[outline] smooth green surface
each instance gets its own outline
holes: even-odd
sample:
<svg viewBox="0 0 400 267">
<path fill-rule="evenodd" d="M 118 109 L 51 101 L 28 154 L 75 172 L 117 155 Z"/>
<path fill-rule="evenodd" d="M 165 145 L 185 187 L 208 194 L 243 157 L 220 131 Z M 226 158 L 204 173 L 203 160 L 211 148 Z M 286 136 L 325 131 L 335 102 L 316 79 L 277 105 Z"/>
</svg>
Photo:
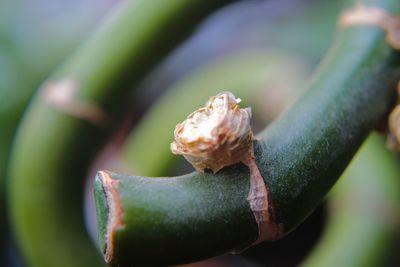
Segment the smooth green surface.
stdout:
<svg viewBox="0 0 400 267">
<path fill-rule="evenodd" d="M 135 177 L 112 174 L 114 178 L 120 181 L 118 188 L 124 212 L 123 220 L 126 227 L 116 233 L 116 239 L 115 260 L 112 266 L 151 265 L 165 265 L 182 263 L 230 252 L 232 248 L 241 249 L 245 244 L 250 245 L 257 237 L 257 226 L 254 220 L 246 199 L 249 185 L 247 168 L 241 164 L 217 174 L 217 178 L 212 173 L 191 174 L 174 178 L 158 178 L 150 179 L 142 177 Z M 97 198 L 97 207 L 100 211 L 107 207 L 102 204 L 103 198 Z M 102 237 L 105 232 L 104 221 L 100 219 Z M 103 189 L 96 186 L 96 195 L 103 195 Z M 240 227 L 246 224 L 250 227 Z M 108 215 L 104 213 L 102 219 Z M 100 180 L 95 182 L 100 185 Z"/>
<path fill-rule="evenodd" d="M 288 233 L 308 215 L 319 203 L 343 171 L 358 148 L 371 130 L 384 119 L 395 99 L 396 85 L 400 75 L 400 54 L 386 44 L 384 31 L 374 27 L 353 27 L 339 32 L 333 47 L 310 83 L 308 92 L 288 111 L 258 136 L 261 142 L 255 148 L 256 161 L 269 188 L 277 222 L 283 224 L 284 232 Z M 245 239 L 238 238 L 232 243 L 232 239 L 217 240 L 210 234 L 206 237 L 209 243 L 218 246 L 209 251 L 206 247 L 199 248 L 195 239 L 185 240 L 185 253 L 179 253 L 182 246 L 177 246 L 174 251 L 172 244 L 167 253 L 139 246 L 147 239 L 157 241 L 142 222 L 136 222 L 130 219 L 140 211 L 142 217 L 150 216 L 152 223 L 157 225 L 158 234 L 168 233 L 170 224 L 177 218 L 164 215 L 168 212 L 177 216 L 184 216 L 184 212 L 178 213 L 173 197 L 160 199 L 164 212 L 157 216 L 151 207 L 156 203 L 152 196 L 162 194 L 163 187 L 153 185 L 163 181 L 125 176 L 118 176 L 121 185 L 118 189 L 121 195 L 122 209 L 124 213 L 125 227 L 117 231 L 115 243 L 115 262 L 124 266 L 146 260 L 148 264 L 172 263 L 180 255 L 179 259 L 190 261 L 213 256 L 242 245 Z M 236 221 L 244 218 L 231 217 L 228 222 L 236 228 L 230 234 L 249 233 L 248 238 L 255 238 L 248 232 L 253 226 L 255 221 L 247 220 L 236 225 Z M 143 179 L 141 190 L 149 190 L 153 194 L 139 195 L 143 198 L 134 200 L 142 206 L 136 206 L 126 192 L 128 185 L 133 188 L 139 179 Z M 186 236 L 196 233 L 197 228 L 188 230 L 195 222 L 188 220 L 174 233 L 178 239 L 183 232 Z M 210 216 L 209 221 L 201 221 L 203 229 L 214 229 L 224 222 L 219 218 Z M 393 12 L 400 11 L 400 2 L 387 0 L 374 2 L 388 7 Z M 231 174 L 232 178 L 237 177 L 248 180 L 248 175 L 237 172 Z M 195 172 L 186 179 L 198 179 L 205 175 Z M 210 180 L 218 180 L 222 174 L 207 174 Z M 104 198 L 104 194 L 96 191 L 97 202 Z M 218 203 L 211 203 L 209 208 L 211 209 Z M 241 191 L 248 192 L 248 186 Z M 102 217 L 100 221 L 104 222 L 107 218 Z M 143 259 L 141 255 L 146 255 L 148 259 Z M 103 210 L 99 214 L 106 214 Z"/>
<path fill-rule="evenodd" d="M 105 266 L 104 262 L 96 248 L 91 242 L 85 230 L 82 213 L 82 200 L 84 180 L 91 161 L 106 139 L 110 131 L 65 114 L 50 106 L 37 94 L 22 123 L 14 147 L 11 161 L 9 193 L 12 224 L 20 247 L 28 265 L 35 267 L 70 267 Z M 49 78 L 50 82 L 69 80 L 75 82 L 79 89 L 77 99 L 96 103 L 116 121 L 125 101 L 129 99 L 131 86 L 136 83 L 171 49 L 203 18 L 226 1 L 195 1 L 177 0 L 173 1 L 155 0 L 153 1 L 123 1 L 92 38 Z"/>
<path fill-rule="evenodd" d="M 269 185 L 276 210 L 277 219 L 284 224 L 286 229 L 290 230 L 304 218 L 317 205 L 339 176 L 370 130 L 383 120 L 394 100 L 397 82 L 400 76 L 399 53 L 393 50 L 386 44 L 383 31 L 369 27 L 355 27 L 339 33 L 338 39 L 330 53 L 314 77 L 305 96 L 265 131 L 260 134 L 264 143 L 258 162 L 263 176 Z"/>
<path fill-rule="evenodd" d="M 121 160 L 124 172 L 133 172 L 139 175 L 157 176 L 164 175 L 172 167 L 172 163 L 179 158 L 170 152 L 170 144 L 173 140 L 173 132 L 176 124 L 184 120 L 186 115 L 200 107 L 213 95 L 228 90 L 244 101 L 239 104 L 243 107 L 252 106 L 253 117 L 260 117 L 264 123 L 268 123 L 290 103 L 296 99 L 301 92 L 299 85 L 303 84 L 310 68 L 298 57 L 283 54 L 281 50 L 265 49 L 252 49 L 217 59 L 195 71 L 173 85 L 168 90 L 153 106 L 154 106 L 141 120 L 127 139 L 121 153 Z M 287 73 L 292 73 L 290 79 L 287 79 Z M 264 100 L 269 102 L 265 105 Z"/>
<path fill-rule="evenodd" d="M 302 264 L 303 267 L 328 267 L 332 266 L 351 267 L 387 266 L 385 261 L 394 244 L 397 223 L 400 213 L 400 167 L 394 154 L 388 151 L 382 139 L 374 135 L 369 137 L 334 188 L 329 198 L 329 222 L 321 239 L 309 256 Z"/>
</svg>

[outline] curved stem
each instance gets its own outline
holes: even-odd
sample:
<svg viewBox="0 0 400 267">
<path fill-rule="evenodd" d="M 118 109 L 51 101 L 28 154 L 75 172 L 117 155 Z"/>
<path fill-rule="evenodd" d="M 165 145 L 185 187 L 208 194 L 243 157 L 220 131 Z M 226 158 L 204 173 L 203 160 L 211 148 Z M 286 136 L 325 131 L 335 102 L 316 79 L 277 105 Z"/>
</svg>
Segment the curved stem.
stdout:
<svg viewBox="0 0 400 267">
<path fill-rule="evenodd" d="M 394 101 L 396 84 L 400 76 L 399 53 L 393 50 L 385 41 L 385 34 L 381 29 L 374 27 L 355 26 L 340 31 L 331 51 L 310 83 L 308 92 L 288 111 L 259 135 L 260 141 L 255 141 L 255 154 L 258 166 L 270 191 L 270 197 L 274 207 L 275 222 L 281 224 L 285 234 L 289 232 L 305 218 L 317 205 L 335 182 L 367 135 L 386 115 Z M 133 263 L 160 264 L 171 264 L 213 256 L 247 246 L 257 239 L 257 226 L 246 199 L 249 186 L 249 172 L 243 166 L 237 165 L 215 174 L 194 172 L 183 177 L 153 180 L 141 177 L 119 175 L 101 171 L 96 178 L 95 196 L 97 205 L 101 245 L 110 263 L 116 266 L 128 266 Z M 396 0 L 368 1 L 385 6 L 392 12 L 400 12 L 400 4 Z M 111 207 L 118 207 L 122 215 L 117 228 L 107 225 L 115 215 Z M 108 191 L 113 191 L 117 198 L 107 198 Z M 166 243 L 175 245 L 165 249 Z"/>
<path fill-rule="evenodd" d="M 399 177 L 400 169 L 396 157 L 385 148 L 384 142 L 377 135 L 372 135 L 367 140 L 333 189 L 329 199 L 330 219 L 322 238 L 302 265 L 303 267 L 322 266 L 328 267 L 333 266 L 353 267 L 382 266 L 394 243 L 400 216 L 400 181 Z"/>
<path fill-rule="evenodd" d="M 104 266 L 104 262 L 86 233 L 82 213 L 83 182 L 90 162 L 109 134 L 111 124 L 109 119 L 118 120 L 124 103 L 129 98 L 131 86 L 139 81 L 156 63 L 197 25 L 204 17 L 227 1 L 189 1 L 183 0 L 167 1 L 161 0 L 147 1 L 124 1 L 115 9 L 113 13 L 95 34 L 64 64 L 49 78 L 33 101 L 19 129 L 10 165 L 10 179 L 9 192 L 11 217 L 13 226 L 27 263 L 31 266 L 62 266 L 71 267 Z"/>
<path fill-rule="evenodd" d="M 7 167 L 14 136 L 24 111 L 38 86 L 61 61 L 67 54 L 71 52 L 88 32 L 92 30 L 101 17 L 113 4 L 104 5 L 79 3 L 65 4 L 64 9 L 50 10 L 35 9 L 37 3 L 31 2 L 17 3 L 11 0 L 0 1 L 0 15 L 1 19 L 8 17 L 7 23 L 0 22 L 0 27 L 5 26 L 0 35 L 7 31 L 0 39 L 0 151 L 0 236 L 4 240 L 0 240 L 0 254 L 6 254 L 2 248 L 2 243 L 11 238 L 9 234 L 9 227 L 7 223 L 6 199 Z M 72 11 L 78 8 L 85 11 L 83 16 Z M 41 36 L 51 35 L 44 44 Z M 47 12 L 52 12 L 52 16 L 42 16 Z M 29 16 L 20 16 L 23 14 L 29 14 Z M 0 265 L 3 266 L 2 261 L 0 259 Z M 8 240 L 8 246 L 12 246 Z M 4 266 L 8 266 L 5 261 Z"/>
</svg>

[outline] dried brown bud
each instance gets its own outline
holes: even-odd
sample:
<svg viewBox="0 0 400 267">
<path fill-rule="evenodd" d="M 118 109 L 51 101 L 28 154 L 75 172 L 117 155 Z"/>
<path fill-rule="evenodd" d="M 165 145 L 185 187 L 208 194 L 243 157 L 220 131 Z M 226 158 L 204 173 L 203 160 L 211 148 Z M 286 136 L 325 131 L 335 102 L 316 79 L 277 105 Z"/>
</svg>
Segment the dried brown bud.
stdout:
<svg viewBox="0 0 400 267">
<path fill-rule="evenodd" d="M 177 125 L 174 132 L 175 140 L 171 145 L 171 149 L 173 153 L 182 155 L 199 171 L 203 171 L 207 168 L 215 172 L 225 167 L 243 161 L 252 154 L 252 144 L 253 136 L 250 125 L 251 113 L 251 108 L 240 109 L 239 104 L 241 100 L 236 98 L 231 92 L 223 92 L 215 96 L 211 97 L 204 107 L 190 114 L 185 121 Z"/>
<path fill-rule="evenodd" d="M 268 191 L 267 187 L 255 161 L 253 147 L 253 134 L 250 127 L 251 109 L 249 108 L 240 109 L 239 104 L 241 100 L 236 98 L 231 92 L 223 92 L 215 96 L 211 97 L 204 107 L 199 109 L 188 116 L 186 120 L 176 126 L 174 134 L 176 139 L 171 145 L 171 149 L 174 154 L 181 154 L 199 171 L 203 171 L 207 168 L 215 172 L 226 166 L 241 162 L 248 166 L 250 173 L 250 189 L 247 199 L 258 226 L 259 235 L 253 244 L 256 244 L 265 240 L 274 240 L 281 236 L 283 229 L 281 225 L 275 223 L 272 216 L 272 206 L 268 198 Z"/>
</svg>

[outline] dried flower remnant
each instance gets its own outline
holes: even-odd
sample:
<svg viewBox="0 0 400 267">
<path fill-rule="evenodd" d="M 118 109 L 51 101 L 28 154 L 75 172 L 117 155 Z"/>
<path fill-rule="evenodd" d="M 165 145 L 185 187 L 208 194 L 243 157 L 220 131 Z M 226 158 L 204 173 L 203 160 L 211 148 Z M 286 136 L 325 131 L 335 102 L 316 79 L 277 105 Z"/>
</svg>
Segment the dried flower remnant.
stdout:
<svg viewBox="0 0 400 267">
<path fill-rule="evenodd" d="M 227 166 L 243 161 L 245 157 L 249 157 L 252 149 L 252 144 L 253 136 L 250 125 L 251 113 L 251 108 L 240 109 L 239 104 L 241 100 L 229 92 L 224 92 L 210 98 L 205 107 L 199 109 L 189 115 L 185 121 L 177 125 L 174 132 L 175 140 L 171 145 L 171 149 L 173 153 L 182 155 L 199 171 L 203 171 L 208 168 L 215 172 Z"/>
<path fill-rule="evenodd" d="M 171 149 L 173 153 L 182 155 L 193 165 L 196 170 L 201 171 L 210 168 L 214 173 L 226 166 L 241 162 L 250 168 L 250 189 L 247 199 L 256 221 L 258 225 L 258 239 L 252 244 L 256 244 L 265 240 L 275 240 L 281 235 L 282 231 L 281 226 L 276 224 L 272 218 L 272 206 L 268 198 L 268 190 L 255 161 L 253 146 L 253 134 L 250 127 L 251 109 L 247 108 L 241 109 L 238 104 L 242 101 L 229 92 L 223 92 L 215 96 L 211 97 L 204 107 L 197 110 L 189 115 L 186 120 L 176 126 L 174 134 L 176 139 L 171 145 Z"/>
</svg>

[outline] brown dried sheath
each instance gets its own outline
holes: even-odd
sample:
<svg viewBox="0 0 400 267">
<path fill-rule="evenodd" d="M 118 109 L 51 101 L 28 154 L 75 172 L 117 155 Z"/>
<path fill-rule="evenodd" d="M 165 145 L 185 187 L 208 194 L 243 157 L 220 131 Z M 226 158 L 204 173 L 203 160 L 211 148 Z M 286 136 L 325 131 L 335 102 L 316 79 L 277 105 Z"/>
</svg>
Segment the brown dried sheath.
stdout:
<svg viewBox="0 0 400 267">
<path fill-rule="evenodd" d="M 204 107 L 190 114 L 184 122 L 178 124 L 175 131 L 175 141 L 171 146 L 173 154 L 181 154 L 199 171 L 203 171 L 208 168 L 216 172 L 224 167 L 240 162 L 244 163 L 250 169 L 250 186 L 247 199 L 258 225 L 259 233 L 257 240 L 252 244 L 256 244 L 266 240 L 274 240 L 278 238 L 281 233 L 277 224 L 273 222 L 273 218 L 272 214 L 273 210 L 272 204 L 268 197 L 268 190 L 255 162 L 253 147 L 253 135 L 250 125 L 250 111 L 246 109 L 240 109 L 239 102 L 233 94 L 229 92 L 223 92 L 215 96 L 211 97 Z M 209 121 L 214 122 L 210 127 Z"/>
</svg>

